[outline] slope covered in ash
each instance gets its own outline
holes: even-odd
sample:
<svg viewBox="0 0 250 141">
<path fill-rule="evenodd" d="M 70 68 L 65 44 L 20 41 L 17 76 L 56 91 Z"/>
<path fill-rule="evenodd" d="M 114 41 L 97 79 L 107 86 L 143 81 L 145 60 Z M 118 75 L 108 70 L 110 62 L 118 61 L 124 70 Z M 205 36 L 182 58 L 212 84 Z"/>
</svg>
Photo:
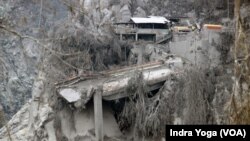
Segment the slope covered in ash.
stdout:
<svg viewBox="0 0 250 141">
<path fill-rule="evenodd" d="M 131 16 L 159 15 L 164 16 L 178 16 L 182 15 L 202 18 L 196 20 L 208 19 L 214 16 L 218 18 L 216 22 L 221 21 L 220 16 L 225 14 L 226 6 L 222 7 L 223 14 L 219 13 L 221 9 L 218 3 L 208 2 L 214 11 L 214 15 L 207 7 L 196 8 L 204 5 L 205 1 L 200 2 L 183 0 L 152 1 L 148 0 L 127 0 L 123 1 L 109 0 L 33 0 L 29 1 L 23 0 L 0 0 L 0 7 L 0 71 L 0 103 L 3 110 L 7 120 L 13 116 L 8 125 L 0 131 L 2 141 L 11 138 L 15 140 L 85 140 L 94 138 L 93 127 L 93 113 L 91 105 L 87 105 L 87 109 L 75 109 L 69 104 L 56 96 L 55 92 L 54 83 L 82 73 L 118 68 L 130 64 L 138 64 L 159 59 L 166 54 L 171 53 L 171 57 L 175 55 L 188 59 L 187 63 L 196 64 L 197 58 L 200 64 L 204 65 L 207 70 L 201 73 L 190 69 L 181 77 L 170 79 L 156 96 L 171 102 L 160 105 L 159 112 L 152 112 L 159 101 L 142 97 L 138 100 L 148 100 L 149 106 L 145 106 L 145 110 L 138 111 L 134 109 L 133 113 L 141 113 L 147 116 L 135 116 L 131 119 L 130 115 L 125 115 L 124 119 L 130 118 L 132 122 L 130 127 L 137 129 L 139 134 L 153 136 L 161 133 L 162 129 L 152 125 L 157 125 L 163 120 L 168 123 L 226 123 L 223 107 L 228 98 L 231 84 L 230 80 L 231 70 L 226 68 L 230 63 L 229 46 L 217 41 L 221 40 L 216 33 L 215 41 L 207 37 L 197 41 L 192 40 L 200 37 L 188 34 L 186 39 L 162 46 L 146 45 L 132 45 L 126 42 L 121 42 L 116 39 L 111 26 L 113 22 L 127 22 Z M 115 129 L 107 133 L 107 138 L 119 136 L 120 140 L 124 138 L 118 128 L 116 113 L 110 107 L 105 108 L 107 127 Z M 177 97 L 178 93 L 170 91 L 176 89 L 174 85 L 185 89 L 179 91 L 188 95 Z M 196 83 L 205 84 L 193 91 L 189 86 Z M 197 110 L 200 116 L 192 119 L 194 113 L 193 109 Z M 151 118 L 145 120 L 149 113 L 156 117 L 160 114 L 159 118 Z M 162 112 L 168 112 L 170 117 L 162 116 Z M 86 123 L 90 123 L 87 128 L 81 129 Z M 172 98 L 181 105 L 174 105 Z M 190 76 L 201 76 L 195 80 Z M 148 123 L 144 126 L 138 126 L 143 122 Z M 215 84 L 208 89 L 204 86 Z M 224 56 L 220 58 L 220 52 L 224 52 Z M 194 101 L 194 97 L 198 97 L 200 101 Z M 146 126 L 151 126 L 150 130 L 145 130 Z M 133 106 L 141 106 L 134 103 L 129 103 Z M 208 67 L 205 65 L 208 58 Z M 202 100 L 208 100 L 205 104 Z M 125 129 L 121 125 L 119 129 Z M 199 108 L 194 105 L 201 105 Z M 228 84 L 223 83 L 227 80 Z M 226 67 L 222 66 L 224 62 Z M 151 122 L 154 120 L 159 122 Z M 214 91 L 209 91 L 214 88 Z M 21 111 L 17 112 L 22 107 Z"/>
</svg>

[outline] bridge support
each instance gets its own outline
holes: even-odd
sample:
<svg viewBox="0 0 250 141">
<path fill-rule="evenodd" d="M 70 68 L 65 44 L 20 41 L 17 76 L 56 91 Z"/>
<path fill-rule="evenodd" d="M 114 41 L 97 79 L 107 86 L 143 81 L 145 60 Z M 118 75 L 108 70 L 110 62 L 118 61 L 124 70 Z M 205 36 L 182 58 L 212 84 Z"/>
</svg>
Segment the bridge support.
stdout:
<svg viewBox="0 0 250 141">
<path fill-rule="evenodd" d="M 123 34 L 120 34 L 120 39 L 122 42 L 123 38 Z"/>
<path fill-rule="evenodd" d="M 135 36 L 135 41 L 138 41 L 138 33 L 136 33 Z"/>
<path fill-rule="evenodd" d="M 103 131 L 103 116 L 102 101 L 102 89 L 97 89 L 94 95 L 94 113 L 95 131 L 96 141 L 103 141 L 103 136 L 104 138 Z"/>
</svg>

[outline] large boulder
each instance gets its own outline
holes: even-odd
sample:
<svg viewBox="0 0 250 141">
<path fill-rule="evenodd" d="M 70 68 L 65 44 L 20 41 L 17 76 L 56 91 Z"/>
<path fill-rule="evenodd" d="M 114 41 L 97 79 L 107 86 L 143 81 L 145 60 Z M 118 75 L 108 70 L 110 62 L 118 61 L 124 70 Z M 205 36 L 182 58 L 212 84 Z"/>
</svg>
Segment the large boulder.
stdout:
<svg viewBox="0 0 250 141">
<path fill-rule="evenodd" d="M 140 7 L 138 7 L 135 12 L 134 15 L 136 17 L 146 17 L 147 16 L 145 11 Z"/>
<path fill-rule="evenodd" d="M 110 0 L 100 0 L 100 7 L 101 11 L 103 9 L 109 8 L 110 2 Z"/>
<path fill-rule="evenodd" d="M 131 13 L 128 5 L 124 5 L 120 10 L 121 22 L 128 22 L 129 21 L 131 17 Z"/>
</svg>

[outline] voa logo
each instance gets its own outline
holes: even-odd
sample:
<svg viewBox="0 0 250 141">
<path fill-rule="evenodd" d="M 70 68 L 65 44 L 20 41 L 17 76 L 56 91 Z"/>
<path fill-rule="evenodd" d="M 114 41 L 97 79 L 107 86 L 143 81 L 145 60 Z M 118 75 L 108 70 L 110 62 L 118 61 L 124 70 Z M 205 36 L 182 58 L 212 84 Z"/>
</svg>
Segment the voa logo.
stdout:
<svg viewBox="0 0 250 141">
<path fill-rule="evenodd" d="M 237 129 L 222 129 L 222 132 L 224 136 L 244 136 L 244 132 L 240 129 L 235 130 Z"/>
</svg>

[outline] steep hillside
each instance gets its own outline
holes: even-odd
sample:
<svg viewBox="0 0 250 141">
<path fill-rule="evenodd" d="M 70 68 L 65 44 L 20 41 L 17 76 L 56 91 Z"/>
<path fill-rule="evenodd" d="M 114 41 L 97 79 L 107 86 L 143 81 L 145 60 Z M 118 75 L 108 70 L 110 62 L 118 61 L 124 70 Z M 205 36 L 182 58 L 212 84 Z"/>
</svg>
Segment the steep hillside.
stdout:
<svg viewBox="0 0 250 141">
<path fill-rule="evenodd" d="M 0 0 L 0 94 L 0 110 L 1 126 L 6 125 L 0 131 L 0 140 L 4 141 L 8 139 L 23 141 L 30 140 L 35 141 L 46 140 L 53 141 L 72 140 L 76 141 L 91 140 L 95 138 L 93 104 L 89 98 L 86 103 L 70 104 L 58 96 L 56 82 L 67 80 L 83 73 L 91 75 L 106 70 L 120 68 L 129 64 L 132 65 L 178 57 L 184 60 L 185 69 L 181 70 L 179 75 L 169 77 L 160 91 L 155 91 L 153 95 L 147 96 L 143 83 L 139 78 L 135 78 L 136 84 L 132 82 L 132 92 L 137 96 L 110 102 L 104 102 L 104 127 L 111 130 L 105 130 L 105 140 L 135 140 L 145 136 L 152 140 L 160 140 L 163 135 L 163 123 L 180 124 L 214 124 L 227 123 L 227 117 L 224 113 L 225 104 L 229 99 L 232 88 L 232 58 L 230 53 L 233 37 L 231 32 L 197 31 L 186 34 L 177 34 L 169 44 L 159 45 L 140 43 L 142 44 L 121 41 L 117 39 L 112 26 L 113 22 L 126 22 L 133 16 L 146 16 L 151 15 L 171 17 L 187 16 L 200 23 L 219 23 L 228 22 L 232 14 L 228 10 L 232 5 L 227 6 L 226 0 L 222 2 L 199 0 L 161 0 L 155 1 L 149 0 L 31 0 Z M 131 112 L 127 109 L 132 107 Z"/>
</svg>

